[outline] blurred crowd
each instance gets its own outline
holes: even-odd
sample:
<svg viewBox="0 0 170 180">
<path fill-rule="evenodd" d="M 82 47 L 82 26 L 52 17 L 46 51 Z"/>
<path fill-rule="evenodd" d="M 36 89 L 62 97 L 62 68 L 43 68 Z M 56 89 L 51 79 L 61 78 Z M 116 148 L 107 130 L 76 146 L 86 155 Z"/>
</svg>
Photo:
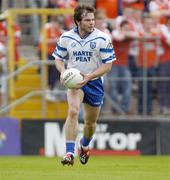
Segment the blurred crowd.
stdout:
<svg viewBox="0 0 170 180">
<path fill-rule="evenodd" d="M 170 82 L 169 84 L 170 76 L 170 0 L 104 0 L 81 1 L 71 0 L 27 0 L 26 7 L 31 8 L 74 8 L 79 4 L 88 3 L 96 8 L 96 27 L 108 34 L 112 40 L 116 55 L 117 61 L 114 62 L 112 70 L 105 79 L 106 87 L 106 91 L 110 95 L 112 102 L 112 106 L 111 110 L 113 113 L 126 114 L 131 114 L 134 109 L 132 109 L 132 98 L 135 92 L 137 103 L 135 107 L 137 114 L 152 115 L 154 110 L 153 103 L 156 98 L 159 109 L 159 113 L 166 115 L 170 114 Z M 47 60 L 53 60 L 51 54 L 55 47 L 58 37 L 65 31 L 71 29 L 74 25 L 72 17 L 67 15 L 50 16 L 47 24 L 42 27 L 38 16 L 34 15 L 32 18 L 32 29 L 31 29 L 35 45 L 41 60 L 41 56 L 43 37 L 42 33 L 45 28 L 47 35 Z M 48 92 L 46 96 L 47 100 L 54 102 L 56 101 L 56 97 L 53 92 L 59 79 L 59 75 L 54 66 L 49 66 L 48 71 Z M 6 48 L 6 40 L 7 34 L 5 18 L 2 18 L 0 24 L 0 60 L 1 66 L 3 67 Z M 19 57 L 19 53 L 17 47 L 19 44 L 21 36 L 21 29 L 16 22 L 14 29 L 15 29 L 14 37 L 15 41 L 15 56 L 16 68 Z M 103 106 L 107 108 L 106 98 Z M 7 1 L 12 8 L 15 5 Z M 2 68 L 1 68 L 1 72 L 7 72 Z M 2 5 L 2 0 L 0 2 Z"/>
</svg>

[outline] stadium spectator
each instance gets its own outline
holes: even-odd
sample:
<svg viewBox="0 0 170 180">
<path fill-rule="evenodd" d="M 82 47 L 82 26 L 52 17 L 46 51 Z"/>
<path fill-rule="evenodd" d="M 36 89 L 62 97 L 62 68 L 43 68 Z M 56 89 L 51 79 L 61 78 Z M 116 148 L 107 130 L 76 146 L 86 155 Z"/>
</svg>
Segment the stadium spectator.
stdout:
<svg viewBox="0 0 170 180">
<path fill-rule="evenodd" d="M 164 51 L 164 52 L 160 57 L 158 72 L 158 77 L 162 78 L 161 79 L 158 84 L 158 94 L 160 106 L 161 113 L 165 115 L 166 115 L 170 114 L 170 93 L 169 95 L 170 89 L 170 83 L 168 79 L 170 78 L 170 16 L 167 20 L 166 26 L 165 24 L 161 25 L 161 35 L 162 44 Z"/>
<path fill-rule="evenodd" d="M 50 8 L 75 8 L 77 5 L 77 0 L 48 0 L 47 7 Z"/>
<path fill-rule="evenodd" d="M 145 8 L 145 0 L 123 0 L 123 5 L 124 9 L 126 7 L 137 9 L 141 9 L 143 11 Z"/>
<path fill-rule="evenodd" d="M 18 65 L 20 57 L 19 49 L 18 48 L 20 44 L 21 36 L 21 29 L 19 25 L 20 24 L 18 24 L 14 22 L 13 27 L 12 26 L 14 33 L 13 31 L 14 35 L 14 65 L 16 70 L 18 67 Z M 0 18 L 0 41 L 1 41 L 7 46 L 9 38 L 8 40 L 7 20 L 7 16 L 9 15 L 5 12 Z"/>
<path fill-rule="evenodd" d="M 170 1 L 168 0 L 151 0 L 148 7 L 149 7 L 149 11 L 152 17 L 157 17 L 159 21 L 163 24 L 166 23 L 167 19 L 167 16 L 170 16 Z"/>
<path fill-rule="evenodd" d="M 95 4 L 96 9 L 102 8 L 105 9 L 106 13 L 108 18 L 112 19 L 117 17 L 117 16 L 122 14 L 122 0 L 106 0 L 108 1 L 100 0 L 96 0 L 96 6 Z"/>
<path fill-rule="evenodd" d="M 133 8 L 124 6 L 126 7 L 123 8 L 123 12 L 122 16 L 117 16 L 117 18 L 115 20 L 115 28 L 119 28 L 116 26 L 120 26 L 119 25 L 122 20 L 127 20 L 129 23 L 131 28 L 135 33 L 138 32 L 141 26 L 141 22 L 140 18 L 139 13 L 134 13 L 136 12 L 140 12 L 140 10 L 136 10 Z M 134 48 L 136 43 L 136 41 L 132 39 L 130 44 L 129 53 L 128 61 L 129 63 L 129 68 L 133 77 L 135 77 L 137 74 L 137 70 L 134 60 L 135 62 L 134 58 L 135 60 L 134 56 L 136 55 L 136 48 Z"/>
<path fill-rule="evenodd" d="M 7 83 L 4 78 L 5 74 L 6 76 L 8 71 L 7 64 L 6 51 L 5 44 L 2 42 L 0 42 L 0 107 L 3 106 L 7 105 L 5 104 L 5 97 L 6 99 L 5 93 L 7 93 L 7 88 L 6 90 L 7 84 Z"/>
<path fill-rule="evenodd" d="M 7 72 L 7 64 L 6 55 L 6 51 L 5 44 L 2 42 L 0 42 L 0 58 L 1 72 L 0 70 L 1 74 L 6 74 Z"/>
<path fill-rule="evenodd" d="M 47 41 L 47 59 L 51 61 L 52 60 L 54 60 L 54 57 L 51 55 L 54 50 L 56 46 L 57 41 L 60 36 L 63 32 L 65 30 L 63 30 L 61 25 L 60 18 L 59 16 L 51 16 L 50 19 L 50 21 L 43 26 L 42 29 L 40 36 L 40 40 L 39 47 L 40 55 L 42 51 L 42 43 L 44 40 L 44 35 L 43 33 L 45 29 Z M 59 73 L 56 69 L 54 65 L 49 65 L 48 68 L 48 89 L 46 95 L 46 99 L 50 101 L 50 102 L 54 102 L 56 101 L 56 97 L 54 93 L 54 89 L 56 85 L 59 81 L 60 77 Z"/>
<path fill-rule="evenodd" d="M 108 25 L 107 18 L 108 20 L 107 15 L 105 9 L 101 8 L 100 8 L 96 10 L 95 15 L 95 27 L 99 29 L 107 34 L 111 37 L 111 34 L 108 28 Z"/>
<path fill-rule="evenodd" d="M 125 20 L 122 19 L 117 26 L 117 28 L 112 32 L 113 44 L 115 50 L 116 58 L 117 56 L 117 61 L 113 62 L 113 66 L 111 72 L 108 73 L 108 77 L 110 77 L 111 81 L 109 81 L 110 89 L 111 87 L 110 92 L 112 99 L 119 107 L 125 114 L 129 113 L 130 108 L 131 92 L 131 74 L 128 66 L 129 46 L 131 42 L 130 34 L 131 32 L 132 34 L 130 25 L 128 21 L 124 19 Z M 128 32 L 130 33 L 128 35 L 127 31 Z M 116 109 L 114 109 L 115 113 Z"/>
<path fill-rule="evenodd" d="M 32 15 L 31 17 L 32 23 L 31 30 L 31 34 L 33 37 L 35 47 L 38 43 L 39 39 L 39 33 L 41 25 L 40 23 L 40 19 L 38 15 Z M 27 7 L 30 8 L 45 8 L 47 6 L 48 2 L 48 0 L 27 0 L 26 3 L 27 3 Z"/>
<path fill-rule="evenodd" d="M 95 132 L 96 126 L 96 122 L 98 118 L 101 106 L 103 100 L 104 92 L 103 83 L 101 77 L 106 73 L 111 70 L 112 63 L 115 59 L 115 56 L 111 40 L 107 34 L 95 28 L 94 29 L 95 24 L 94 9 L 90 6 L 78 6 L 74 12 L 74 19 L 76 26 L 75 28 L 65 33 L 63 33 L 59 40 L 56 48 L 53 54 L 55 58 L 56 64 L 57 69 L 61 72 L 61 83 L 62 81 L 62 75 L 65 70 L 65 66 L 64 61 L 67 60 L 68 62 L 68 68 L 74 67 L 79 69 L 83 75 L 83 81 L 79 84 L 81 88 L 77 89 L 68 89 L 67 92 L 68 109 L 68 113 L 65 125 L 66 139 L 66 154 L 61 162 L 64 165 L 73 165 L 74 161 L 75 149 L 75 142 L 77 134 L 78 126 L 78 117 L 81 103 L 83 102 L 84 112 L 84 127 L 83 136 L 80 141 L 80 151 L 79 156 L 81 164 L 86 164 L 89 158 L 89 145 Z"/>
<path fill-rule="evenodd" d="M 66 8 L 70 9 L 71 8 L 75 8 L 77 5 L 77 1 L 75 0 L 49 0 L 49 2 L 47 6 L 47 8 Z M 64 15 L 65 23 L 64 21 L 65 27 L 65 29 L 70 30 L 73 26 L 74 23 L 73 22 L 72 16 L 68 15 Z"/>
<path fill-rule="evenodd" d="M 128 20 L 131 26 L 131 27 L 135 33 L 138 33 L 143 31 L 142 18 L 143 11 L 142 8 L 141 8 L 137 6 L 138 7 L 134 7 L 132 8 L 128 7 L 131 11 L 131 15 L 130 19 L 128 16 Z M 135 56 L 137 52 L 136 48 L 134 47 L 136 47 L 136 43 L 137 43 L 136 39 L 135 39 L 131 41 L 129 51 L 129 68 L 131 72 L 133 77 L 136 77 L 137 75 L 137 69 L 135 61 Z M 126 10 L 127 8 L 127 7 L 125 8 Z"/>
<path fill-rule="evenodd" d="M 109 25 L 108 18 L 106 12 L 106 10 L 102 8 L 98 8 L 97 10 L 96 8 L 95 17 L 95 27 L 102 31 L 103 32 L 104 32 L 110 36 L 111 39 L 112 37 L 110 30 L 109 32 L 108 25 Z M 105 98 L 104 97 L 103 103 L 103 107 L 101 113 L 108 111 L 110 108 L 110 104 L 107 103 Z M 104 81 L 105 82 L 104 85 L 106 91 L 109 91 L 109 85 L 107 79 L 107 77 L 103 77 L 105 78 Z"/>
<path fill-rule="evenodd" d="M 136 62 L 138 69 L 138 75 L 139 79 L 138 88 L 138 113 L 141 114 L 146 114 L 151 115 L 152 113 L 153 93 L 153 80 L 147 78 L 152 78 L 156 76 L 157 75 L 158 57 L 163 53 L 160 44 L 159 36 L 159 32 L 155 27 L 154 19 L 152 19 L 147 13 L 144 17 L 143 22 L 144 31 L 140 33 L 140 37 L 138 47 L 138 57 L 136 61 Z"/>
</svg>

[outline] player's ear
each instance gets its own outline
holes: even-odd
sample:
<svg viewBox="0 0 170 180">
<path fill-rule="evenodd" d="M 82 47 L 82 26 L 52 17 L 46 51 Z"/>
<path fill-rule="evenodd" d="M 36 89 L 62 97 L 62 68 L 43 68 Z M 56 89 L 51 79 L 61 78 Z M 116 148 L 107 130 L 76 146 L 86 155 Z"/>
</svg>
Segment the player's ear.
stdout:
<svg viewBox="0 0 170 180">
<path fill-rule="evenodd" d="M 74 20 L 75 25 L 78 26 L 78 21 L 76 20 Z"/>
<path fill-rule="evenodd" d="M 76 21 L 77 26 L 81 25 L 80 24 L 80 21 Z"/>
<path fill-rule="evenodd" d="M 78 20 L 76 21 L 77 25 L 81 25 L 80 24 L 82 20 Z"/>
</svg>

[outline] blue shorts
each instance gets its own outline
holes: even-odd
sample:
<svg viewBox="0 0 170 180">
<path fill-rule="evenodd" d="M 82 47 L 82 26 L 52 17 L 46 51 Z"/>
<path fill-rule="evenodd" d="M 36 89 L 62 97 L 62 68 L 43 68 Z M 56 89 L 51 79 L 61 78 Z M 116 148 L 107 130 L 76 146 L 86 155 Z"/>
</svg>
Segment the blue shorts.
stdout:
<svg viewBox="0 0 170 180">
<path fill-rule="evenodd" d="M 102 80 L 102 79 L 100 78 L 90 81 L 80 89 L 84 92 L 84 96 L 83 103 L 86 103 L 92 106 L 97 107 L 101 106 L 103 102 L 104 93 L 104 89 Z"/>
</svg>

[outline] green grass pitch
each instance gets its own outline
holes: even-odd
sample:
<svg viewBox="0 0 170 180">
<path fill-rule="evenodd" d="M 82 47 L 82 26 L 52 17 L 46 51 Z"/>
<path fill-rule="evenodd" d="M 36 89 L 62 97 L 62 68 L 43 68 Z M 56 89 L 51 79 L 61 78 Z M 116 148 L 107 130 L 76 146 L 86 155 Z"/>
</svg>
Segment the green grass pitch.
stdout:
<svg viewBox="0 0 170 180">
<path fill-rule="evenodd" d="M 74 166 L 62 166 L 60 163 L 60 158 L 55 157 L 51 158 L 35 156 L 22 156 L 20 157 L 0 157 L 0 180 L 170 180 L 170 156 L 140 156 L 136 157 L 132 156 L 92 156 L 89 160 L 88 165 L 81 165 L 77 157 Z"/>
</svg>

